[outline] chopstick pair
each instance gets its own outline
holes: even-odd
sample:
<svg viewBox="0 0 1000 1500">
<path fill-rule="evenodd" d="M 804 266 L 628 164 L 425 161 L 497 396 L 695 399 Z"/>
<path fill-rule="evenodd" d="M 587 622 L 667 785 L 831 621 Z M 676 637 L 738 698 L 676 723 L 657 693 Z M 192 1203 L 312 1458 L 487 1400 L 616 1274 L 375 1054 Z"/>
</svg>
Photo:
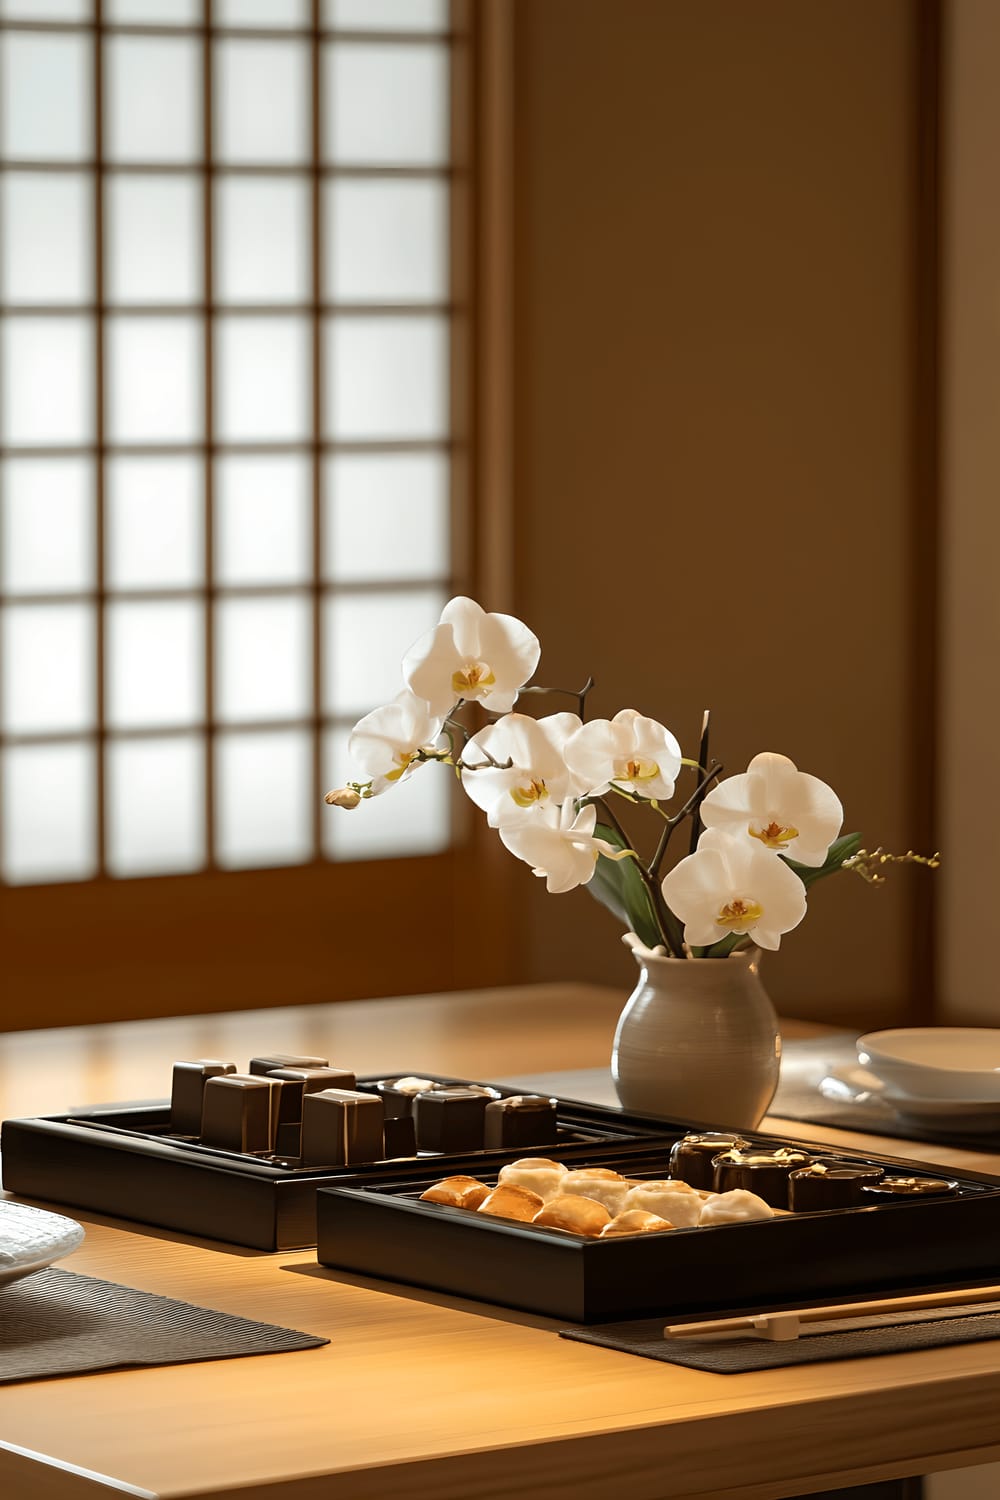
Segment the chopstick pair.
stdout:
<svg viewBox="0 0 1000 1500">
<path fill-rule="evenodd" d="M 756 1338 L 774 1341 L 791 1341 L 807 1335 L 892 1326 L 934 1320 L 945 1310 L 951 1317 L 1000 1311 L 1000 1285 L 872 1301 L 768 1312 L 695 1323 L 665 1325 L 663 1332 L 665 1338 L 692 1340 L 716 1338 Z"/>
</svg>

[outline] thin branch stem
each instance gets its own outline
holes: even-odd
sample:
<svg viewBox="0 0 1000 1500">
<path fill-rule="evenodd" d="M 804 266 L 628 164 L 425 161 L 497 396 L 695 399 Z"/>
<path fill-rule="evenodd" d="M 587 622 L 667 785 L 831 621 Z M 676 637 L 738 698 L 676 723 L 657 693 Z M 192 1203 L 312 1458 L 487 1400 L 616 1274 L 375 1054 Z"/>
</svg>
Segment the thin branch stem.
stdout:
<svg viewBox="0 0 1000 1500">
<path fill-rule="evenodd" d="M 683 957 L 683 948 L 678 946 L 676 932 L 672 930 L 671 917 L 656 881 L 641 859 L 635 857 L 635 868 L 646 889 L 657 925 L 665 946 L 673 957 Z M 624 847 L 630 847 L 630 842 L 620 822 L 608 803 L 602 796 L 589 800 L 603 812 Z"/>
<path fill-rule="evenodd" d="M 578 703 L 579 717 L 583 720 L 584 716 L 586 696 L 593 690 L 595 683 L 593 677 L 589 676 L 586 682 L 580 690 L 573 690 L 562 688 L 552 688 L 541 685 L 534 685 L 520 688 L 520 697 L 527 694 L 544 695 L 553 694 L 577 698 Z"/>
<path fill-rule="evenodd" d="M 657 876 L 673 831 L 701 802 L 711 781 L 717 778 L 724 768 L 720 763 L 713 762 L 685 804 L 674 814 L 669 817 L 664 828 L 656 851 L 650 865 L 650 872 L 653 877 Z"/>
</svg>

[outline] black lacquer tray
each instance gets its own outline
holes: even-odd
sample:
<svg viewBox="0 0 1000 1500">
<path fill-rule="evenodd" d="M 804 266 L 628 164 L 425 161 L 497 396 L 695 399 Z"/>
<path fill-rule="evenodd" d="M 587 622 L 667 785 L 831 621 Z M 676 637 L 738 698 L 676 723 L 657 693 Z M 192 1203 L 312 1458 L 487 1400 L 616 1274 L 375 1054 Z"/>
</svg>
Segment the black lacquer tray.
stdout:
<svg viewBox="0 0 1000 1500">
<path fill-rule="evenodd" d="M 965 1173 L 954 1196 L 817 1212 L 781 1213 L 773 1219 L 599 1240 L 419 1201 L 419 1193 L 442 1174 L 404 1182 L 335 1185 L 317 1193 L 318 1260 L 325 1265 L 583 1323 L 708 1311 L 728 1311 L 996 1279 L 1000 1273 L 1000 1178 Z M 897 1158 L 817 1148 L 817 1143 L 740 1132 L 760 1146 L 795 1145 L 828 1161 L 877 1163 L 889 1174 L 957 1180 L 940 1167 Z M 664 1125 L 670 1137 L 645 1151 L 587 1156 L 587 1160 L 634 1177 L 665 1177 L 669 1145 L 685 1130 Z M 492 1182 L 494 1174 L 481 1169 L 475 1175 Z M 567 1160 L 556 1150 L 543 1153 Z"/>
<path fill-rule="evenodd" d="M 558 1100 L 558 1145 L 533 1148 L 499 1148 L 465 1153 L 427 1154 L 347 1167 L 289 1166 L 275 1159 L 241 1155 L 169 1136 L 169 1103 L 105 1108 L 51 1117 L 6 1120 L 1 1130 L 3 1186 L 11 1192 L 263 1250 L 303 1248 L 316 1244 L 316 1188 L 334 1183 L 362 1184 L 429 1180 L 457 1172 L 482 1173 L 525 1155 L 557 1153 L 565 1161 L 621 1159 L 648 1151 L 651 1144 L 668 1144 L 677 1132 L 666 1124 L 594 1105 Z M 421 1071 L 421 1075 L 440 1083 L 467 1082 Z M 379 1075 L 358 1079 L 359 1088 L 374 1083 Z M 517 1089 L 499 1088 L 500 1095 L 515 1095 Z"/>
</svg>

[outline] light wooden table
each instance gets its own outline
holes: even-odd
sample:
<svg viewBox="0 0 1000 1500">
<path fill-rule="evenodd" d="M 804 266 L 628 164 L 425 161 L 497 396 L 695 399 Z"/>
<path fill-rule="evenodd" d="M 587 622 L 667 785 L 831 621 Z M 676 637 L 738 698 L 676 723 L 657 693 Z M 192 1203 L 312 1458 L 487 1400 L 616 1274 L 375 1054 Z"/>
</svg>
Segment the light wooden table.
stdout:
<svg viewBox="0 0 1000 1500">
<path fill-rule="evenodd" d="M 88 1230 L 71 1268 L 237 1314 L 329 1336 L 330 1344 L 316 1351 L 82 1376 L 0 1387 L 0 1494 L 7 1500 L 42 1500 L 119 1493 L 175 1499 L 226 1495 L 243 1500 L 506 1496 L 588 1500 L 624 1493 L 632 1499 L 767 1500 L 1000 1458 L 1000 1342 L 731 1376 L 698 1372 L 560 1340 L 546 1319 L 323 1270 L 310 1252 L 264 1254 L 74 1212 Z M 224 1056 L 243 1064 L 254 1049 L 321 1052 L 361 1071 L 428 1070 L 492 1077 L 602 1065 L 622 998 L 613 991 L 578 986 L 543 987 L 0 1036 L 0 1114 L 53 1112 L 79 1104 L 162 1097 L 173 1056 Z M 921 1146 L 918 1154 L 957 1167 L 1000 1171 L 1000 1158 Z M 850 1144 L 866 1138 L 794 1125 L 793 1133 Z"/>
</svg>

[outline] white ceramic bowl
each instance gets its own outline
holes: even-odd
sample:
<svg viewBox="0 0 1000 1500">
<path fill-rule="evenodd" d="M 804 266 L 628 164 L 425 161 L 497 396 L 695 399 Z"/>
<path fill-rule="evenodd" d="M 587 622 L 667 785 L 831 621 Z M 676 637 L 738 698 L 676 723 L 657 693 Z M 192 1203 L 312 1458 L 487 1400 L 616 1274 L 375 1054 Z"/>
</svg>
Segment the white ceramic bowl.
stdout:
<svg viewBox="0 0 1000 1500">
<path fill-rule="evenodd" d="M 859 1060 L 882 1080 L 897 1095 L 918 1099 L 986 1102 L 1000 1100 L 1000 1028 L 923 1027 L 891 1029 L 864 1034 L 856 1041 Z"/>
</svg>

